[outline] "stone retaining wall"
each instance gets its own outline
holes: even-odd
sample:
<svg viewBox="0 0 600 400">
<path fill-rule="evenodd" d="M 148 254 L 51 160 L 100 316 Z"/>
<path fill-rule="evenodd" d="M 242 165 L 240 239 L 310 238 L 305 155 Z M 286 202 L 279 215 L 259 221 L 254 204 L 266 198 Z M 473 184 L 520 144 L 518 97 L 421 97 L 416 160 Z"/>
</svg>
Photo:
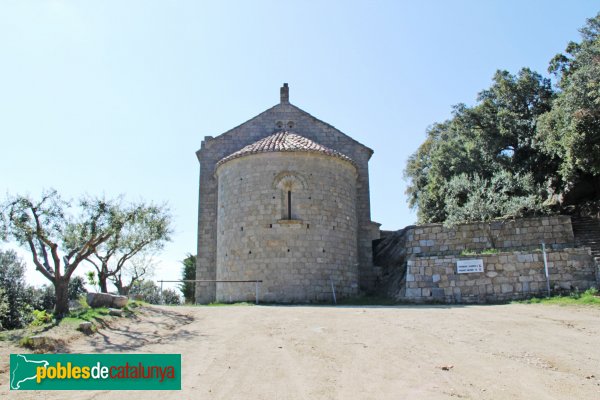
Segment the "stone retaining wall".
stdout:
<svg viewBox="0 0 600 400">
<path fill-rule="evenodd" d="M 543 257 L 542 252 L 514 251 L 488 255 L 481 255 L 465 257 L 449 255 L 445 256 L 411 256 L 407 263 L 405 300 L 418 302 L 475 303 L 494 302 L 526 298 L 547 293 Z M 547 250 L 547 256 L 551 288 L 554 292 L 577 289 L 582 291 L 597 285 L 596 276 L 598 272 L 598 267 L 588 248 L 568 248 L 560 250 Z M 456 261 L 464 259 L 482 259 L 484 264 L 484 272 L 458 274 Z"/>
<path fill-rule="evenodd" d="M 474 250 L 481 250 L 489 248 L 497 249 L 532 246 L 539 246 L 542 241 L 549 245 L 564 244 L 572 244 L 574 239 L 570 216 L 548 216 L 535 218 L 525 218 L 516 220 L 473 223 L 460 225 L 450 228 L 445 227 L 440 224 L 430 224 L 413 227 L 408 233 L 406 245 L 408 254 L 430 254 L 459 253 L 465 249 Z"/>
</svg>

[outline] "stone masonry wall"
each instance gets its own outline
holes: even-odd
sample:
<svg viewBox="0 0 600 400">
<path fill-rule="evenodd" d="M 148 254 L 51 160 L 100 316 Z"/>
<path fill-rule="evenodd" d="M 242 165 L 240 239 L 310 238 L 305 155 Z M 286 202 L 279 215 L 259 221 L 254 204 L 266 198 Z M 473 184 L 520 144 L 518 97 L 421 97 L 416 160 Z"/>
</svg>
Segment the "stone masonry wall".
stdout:
<svg viewBox="0 0 600 400">
<path fill-rule="evenodd" d="M 407 263 L 405 299 L 417 302 L 474 303 L 492 302 L 528 298 L 535 295 L 543 295 L 547 294 L 543 257 L 541 252 L 514 251 L 496 254 L 464 257 L 454 256 L 423 256 L 413 255 Z M 554 291 L 575 289 L 584 290 L 597 285 L 596 276 L 598 267 L 590 253 L 589 248 L 567 248 L 547 251 L 547 257 L 551 289 Z M 457 273 L 456 261 L 463 259 L 482 259 L 484 264 L 484 272 L 476 273 Z"/>
<path fill-rule="evenodd" d="M 358 223 L 358 253 L 360 281 L 361 286 L 368 287 L 373 284 L 375 278 L 372 266 L 372 247 L 373 231 L 371 222 L 370 209 L 368 163 L 373 151 L 344 134 L 334 127 L 321 121 L 290 103 L 282 102 L 244 123 L 217 137 L 206 137 L 197 153 L 200 166 L 199 199 L 197 264 L 196 279 L 216 280 L 217 222 L 217 181 L 214 175 L 216 162 L 250 144 L 281 130 L 283 126 L 296 133 L 348 156 L 354 160 L 357 166 L 358 174 L 356 185 L 356 216 Z M 212 283 L 197 283 L 196 288 L 196 302 L 203 303 L 214 301 L 216 297 L 216 286 Z"/>
<path fill-rule="evenodd" d="M 481 250 L 489 248 L 501 249 L 507 248 L 539 246 L 543 241 L 548 245 L 573 244 L 574 240 L 570 216 L 547 216 L 549 217 L 527 218 L 487 223 L 474 223 L 458 225 L 449 229 L 440 224 L 431 224 L 416 226 L 408 232 L 406 245 L 408 254 L 421 254 L 425 255 L 432 254 L 446 254 L 459 253 L 464 250 Z"/>
<path fill-rule="evenodd" d="M 218 167 L 217 279 L 222 280 L 262 280 L 259 297 L 261 302 L 306 302 L 330 300 L 332 296 L 330 278 L 334 282 L 339 298 L 358 294 L 357 226 L 356 211 L 356 167 L 349 162 L 325 155 L 300 152 L 291 153 L 280 152 L 255 154 L 231 160 Z M 253 301 L 255 294 L 254 283 L 216 283 L 216 301 L 230 302 L 239 301 Z M 292 219 L 287 219 L 287 191 L 291 191 Z"/>
</svg>

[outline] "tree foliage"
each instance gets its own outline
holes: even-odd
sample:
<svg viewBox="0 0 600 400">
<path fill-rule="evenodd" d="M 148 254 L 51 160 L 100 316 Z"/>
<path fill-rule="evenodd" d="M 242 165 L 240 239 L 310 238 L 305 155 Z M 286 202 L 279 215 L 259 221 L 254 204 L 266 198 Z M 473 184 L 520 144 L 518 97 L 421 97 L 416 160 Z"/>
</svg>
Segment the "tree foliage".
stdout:
<svg viewBox="0 0 600 400">
<path fill-rule="evenodd" d="M 0 249 L 0 287 L 3 293 L 1 297 L 6 303 L 6 309 L 0 313 L 0 326 L 4 329 L 10 329 L 19 328 L 23 326 L 27 323 L 31 309 L 29 305 L 24 275 L 25 273 L 25 265 L 22 260 L 18 257 L 15 251 L 11 250 L 4 251 Z"/>
<path fill-rule="evenodd" d="M 129 295 L 131 289 L 136 283 L 153 276 L 156 266 L 156 262 L 151 254 L 142 253 L 131 259 L 114 273 L 109 278 L 115 286 L 120 295 Z"/>
<path fill-rule="evenodd" d="M 5 290 L 1 287 L 0 288 L 0 315 L 6 315 L 9 311 L 9 305 Z M 3 325 L 3 319 L 0 319 L 0 330 L 1 330 L 5 329 Z"/>
<path fill-rule="evenodd" d="M 487 221 L 501 216 L 505 218 L 517 218 L 541 211 L 542 205 L 538 196 L 539 190 L 535 185 L 532 175 L 513 175 L 506 171 L 501 171 L 488 179 L 475 175 L 462 174 L 452 178 L 447 187 L 448 191 L 447 216 L 446 223 L 452 225 L 467 221 Z"/>
<path fill-rule="evenodd" d="M 448 220 L 450 210 L 454 219 L 458 216 L 457 208 L 474 204 L 462 198 L 466 181 L 479 182 L 487 182 L 489 189 L 506 188 L 498 182 L 506 182 L 509 176 L 522 183 L 532 183 L 528 188 L 510 188 L 522 192 L 536 191 L 534 195 L 544 197 L 551 175 L 539 171 L 550 171 L 556 168 L 540 151 L 534 139 L 537 117 L 550 109 L 553 95 L 549 80 L 528 69 L 523 69 L 515 76 L 505 71 L 498 71 L 494 77 L 492 87 L 479 93 L 477 105 L 471 107 L 461 104 L 454 107 L 453 117 L 443 123 L 434 124 L 427 132 L 427 139 L 409 159 L 404 174 L 410 181 L 407 192 L 410 205 L 417 208 L 420 222 L 442 222 Z M 484 214 L 477 210 L 465 211 L 461 214 L 466 218 L 481 218 Z M 505 216 L 501 209 L 485 212 L 486 219 Z M 488 193 L 488 201 L 497 205 L 500 198 Z M 449 184 L 454 180 L 452 191 Z"/>
<path fill-rule="evenodd" d="M 189 253 L 182 262 L 183 267 L 182 274 L 182 280 L 196 280 L 196 256 Z M 179 288 L 183 295 L 186 303 L 195 304 L 195 286 L 194 282 L 183 282 L 179 287 Z"/>
<path fill-rule="evenodd" d="M 166 205 L 156 205 L 139 202 L 139 203 L 126 206 L 120 206 L 117 212 L 122 213 L 125 222 L 122 228 L 114 233 L 110 239 L 96 247 L 93 253 L 87 259 L 95 268 L 97 272 L 98 282 L 101 292 L 108 293 L 107 280 L 113 280 L 117 286 L 120 293 L 125 286 L 122 280 L 122 275 L 121 271 L 126 264 L 130 262 L 137 256 L 150 252 L 161 250 L 166 242 L 170 241 L 170 236 L 172 232 L 171 223 L 172 218 Z M 135 280 L 139 279 L 143 274 L 144 268 L 133 268 Z"/>
<path fill-rule="evenodd" d="M 73 301 L 79 299 L 83 295 L 87 294 L 87 290 L 85 284 L 85 279 L 79 276 L 75 276 L 70 280 L 68 288 L 68 299 Z"/>
<path fill-rule="evenodd" d="M 162 290 L 162 300 L 163 304 L 172 305 L 179 305 L 181 304 L 181 300 L 180 296 L 177 291 L 169 288 Z"/>
<path fill-rule="evenodd" d="M 153 281 L 149 280 L 141 280 L 134 283 L 131 287 L 129 292 L 129 296 L 138 300 L 144 301 L 151 304 L 161 304 L 161 296 L 160 289 Z"/>
<path fill-rule="evenodd" d="M 158 304 L 177 305 L 181 304 L 181 299 L 177 291 L 169 288 L 163 289 L 161 293 L 161 287 L 157 286 L 152 280 L 143 279 L 136 282 L 132 285 L 129 293 L 130 297 L 152 304 Z"/>
<path fill-rule="evenodd" d="M 24 195 L 9 196 L 2 206 L 2 219 L 0 223 L 0 231 L 5 239 L 12 239 L 29 250 L 36 269 L 51 282 L 55 289 L 56 298 L 55 315 L 61 317 L 68 312 L 68 287 L 71 277 L 79 265 L 95 251 L 97 247 L 119 232 L 127 221 L 132 218 L 131 213 L 120 213 L 116 202 L 100 198 L 82 197 L 74 208 L 71 202 L 63 200 L 55 190 L 44 191 L 39 201 Z"/>
<path fill-rule="evenodd" d="M 54 286 L 50 285 L 43 285 L 40 287 L 35 287 L 29 286 L 26 291 L 28 300 L 31 308 L 28 310 L 30 314 L 33 310 L 42 310 L 51 311 L 55 308 L 56 302 L 56 297 L 55 293 Z M 34 316 L 29 316 L 28 321 L 32 320 Z"/>
<path fill-rule="evenodd" d="M 437 123 L 428 128 L 426 140 L 408 160 L 404 174 L 409 181 L 407 193 L 410 206 L 418 209 L 418 218 L 421 223 L 446 221 L 452 223 L 522 216 L 559 211 L 569 205 L 569 195 L 577 201 L 581 199 L 582 187 L 587 189 L 584 194 L 598 201 L 600 197 L 600 13 L 582 29 L 582 43 L 570 43 L 565 55 L 558 55 L 552 60 L 550 70 L 559 76 L 558 91 L 554 91 L 550 80 L 525 67 L 514 76 L 506 71 L 496 71 L 491 87 L 479 93 L 476 105 L 469 107 L 461 103 L 454 107 L 452 118 L 442 123 Z"/>
<path fill-rule="evenodd" d="M 554 57 L 550 64 L 549 71 L 557 76 L 559 91 L 551 111 L 540 118 L 540 129 L 537 137 L 542 141 L 545 152 L 559 161 L 558 171 L 564 183 L 563 193 L 577 188 L 574 198 L 566 200 L 572 203 L 593 199 L 597 202 L 600 198 L 600 13 L 594 18 L 589 19 L 585 27 L 581 29 L 582 39 L 581 43 L 570 42 L 564 53 Z"/>
<path fill-rule="evenodd" d="M 52 310 L 56 303 L 56 297 L 54 287 L 45 285 L 40 288 L 36 288 L 28 285 L 25 280 L 25 264 L 14 250 L 0 250 L 0 288 L 2 292 L 0 296 L 0 309 L 5 302 L 7 307 L 0 312 L 0 328 L 5 329 L 14 329 L 21 328 L 29 324 L 33 318 L 33 310 Z M 70 280 L 67 291 L 69 300 L 76 300 L 86 292 L 85 285 L 82 278 L 75 276 Z"/>
</svg>

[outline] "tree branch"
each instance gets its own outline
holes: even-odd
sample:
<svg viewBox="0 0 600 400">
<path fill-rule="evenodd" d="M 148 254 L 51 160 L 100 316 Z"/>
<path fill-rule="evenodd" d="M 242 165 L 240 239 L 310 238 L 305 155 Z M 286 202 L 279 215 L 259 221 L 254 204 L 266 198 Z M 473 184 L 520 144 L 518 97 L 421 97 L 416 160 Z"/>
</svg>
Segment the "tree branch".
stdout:
<svg viewBox="0 0 600 400">
<path fill-rule="evenodd" d="M 28 238 L 27 241 L 31 251 L 34 264 L 35 264 L 37 270 L 41 272 L 46 278 L 54 284 L 55 282 L 55 278 L 50 272 L 46 270 L 40 261 L 39 261 L 37 252 L 34 244 L 32 238 Z"/>
<path fill-rule="evenodd" d="M 42 255 L 44 259 L 44 265 L 47 270 L 53 272 L 51 269 L 49 262 L 48 254 L 46 250 L 46 248 L 44 244 L 38 236 L 37 240 L 38 239 L 39 244 L 42 251 Z"/>
</svg>

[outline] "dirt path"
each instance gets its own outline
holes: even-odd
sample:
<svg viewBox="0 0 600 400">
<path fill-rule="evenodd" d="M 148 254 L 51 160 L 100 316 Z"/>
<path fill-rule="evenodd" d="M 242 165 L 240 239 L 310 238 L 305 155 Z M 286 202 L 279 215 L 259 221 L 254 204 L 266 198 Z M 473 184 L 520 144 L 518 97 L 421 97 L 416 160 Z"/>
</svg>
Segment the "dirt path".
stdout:
<svg viewBox="0 0 600 400">
<path fill-rule="evenodd" d="M 444 307 L 194 307 L 160 308 L 148 310 L 136 323 L 102 331 L 94 336 L 77 340 L 69 345 L 69 352 L 95 352 L 182 353 L 182 392 L 7 392 L 7 373 L 1 374 L 0 397 L 19 399 L 109 399 L 117 398 L 176 399 L 467 399 L 600 399 L 600 311 L 596 308 L 561 307 L 540 305 L 507 305 L 497 306 Z"/>
</svg>

